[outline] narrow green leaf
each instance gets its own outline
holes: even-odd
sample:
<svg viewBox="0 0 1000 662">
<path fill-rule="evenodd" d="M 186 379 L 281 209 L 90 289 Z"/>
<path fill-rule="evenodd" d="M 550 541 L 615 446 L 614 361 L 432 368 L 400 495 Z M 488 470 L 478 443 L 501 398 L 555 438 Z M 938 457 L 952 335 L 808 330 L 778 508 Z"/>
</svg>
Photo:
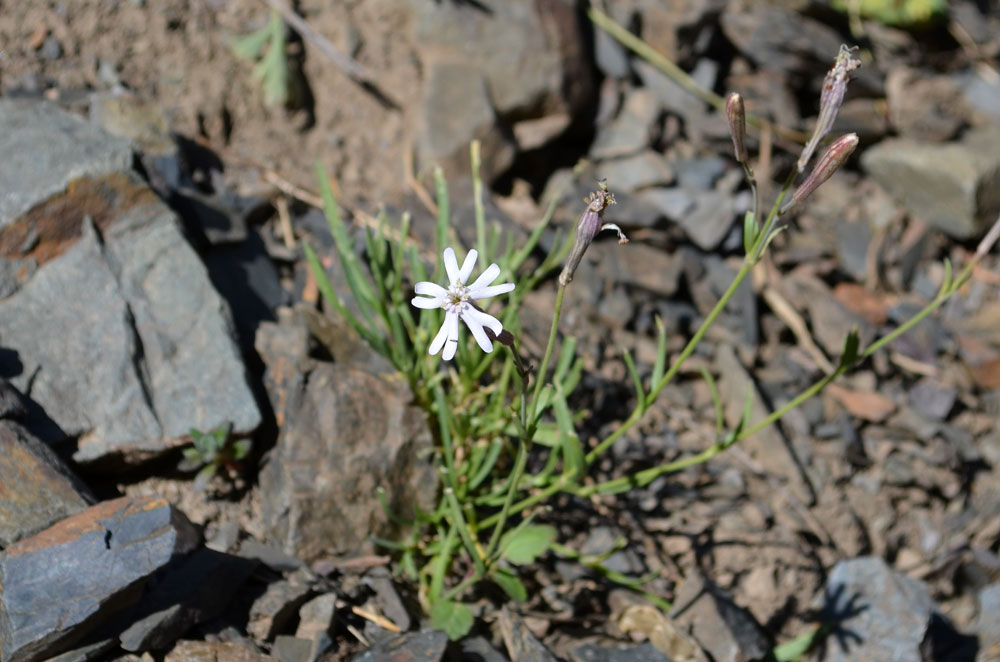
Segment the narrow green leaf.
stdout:
<svg viewBox="0 0 1000 662">
<path fill-rule="evenodd" d="M 545 553 L 550 547 L 556 536 L 556 531 L 554 527 L 546 525 L 530 525 L 509 531 L 501 538 L 500 549 L 500 556 L 515 565 L 521 565 L 531 563 L 539 556 Z"/>
<path fill-rule="evenodd" d="M 450 207 L 447 184 L 443 171 L 440 167 L 435 167 L 433 175 L 434 177 L 438 210 L 436 229 L 436 253 L 438 257 L 438 274 L 443 273 L 443 261 L 441 255 L 445 247 L 449 246 Z M 438 277 L 435 281 L 441 280 Z"/>
<path fill-rule="evenodd" d="M 546 384 L 540 393 L 533 414 L 533 420 L 537 420 L 550 404 L 554 394 L 554 390 L 551 384 Z"/>
<path fill-rule="evenodd" d="M 748 210 L 745 215 L 744 220 L 743 237 L 745 252 L 749 255 L 758 238 L 760 231 L 759 224 L 752 211 Z"/>
<path fill-rule="evenodd" d="M 561 391 L 556 396 L 553 402 L 553 407 L 558 425 L 561 431 L 560 446 L 564 461 L 564 472 L 567 477 L 573 480 L 578 480 L 585 474 L 585 455 L 574 425 L 574 421 L 567 402 Z"/>
<path fill-rule="evenodd" d="M 629 373 L 631 375 L 636 392 L 638 405 L 641 411 L 645 411 L 647 406 L 645 392 L 633 358 L 628 350 L 623 348 L 623 358 Z"/>
<path fill-rule="evenodd" d="M 575 352 L 577 344 L 577 340 L 574 336 L 569 336 L 564 339 L 561 349 L 558 362 L 552 379 L 553 383 L 561 384 L 575 356 Z"/>
<path fill-rule="evenodd" d="M 466 605 L 448 600 L 438 600 L 434 605 L 431 611 L 431 627 L 445 632 L 453 642 L 462 638 L 471 630 L 473 623 L 473 614 Z"/>
<path fill-rule="evenodd" d="M 491 443 L 483 462 L 479 467 L 475 475 L 469 480 L 468 487 L 470 491 L 476 489 L 490 474 L 498 461 L 503 445 L 502 439 L 496 438 Z"/>
<path fill-rule="evenodd" d="M 199 471 L 195 478 L 193 486 L 195 492 L 199 492 L 205 489 L 208 483 L 215 475 L 219 466 L 214 463 L 208 464 Z"/>
<path fill-rule="evenodd" d="M 858 329 L 855 325 L 850 331 L 845 339 L 844 346 L 840 360 L 840 367 L 845 368 L 849 368 L 858 360 L 860 340 Z"/>
<path fill-rule="evenodd" d="M 952 276 L 953 272 L 952 265 L 949 258 L 946 257 L 943 262 L 945 272 L 940 289 L 939 287 L 938 297 L 943 296 L 951 291 L 952 284 Z"/>
<path fill-rule="evenodd" d="M 339 206 L 333 194 L 328 173 L 321 162 L 317 162 L 316 167 L 318 183 L 324 206 L 324 210 L 345 277 L 363 315 L 371 321 L 371 313 L 369 308 L 375 304 L 375 296 L 366 278 L 354 251 L 354 245 L 350 238 L 340 213 Z"/>
<path fill-rule="evenodd" d="M 479 139 L 470 142 L 470 157 L 473 185 L 474 213 L 476 232 L 476 246 L 479 253 L 479 265 L 487 264 L 491 261 L 491 257 L 487 252 L 487 242 L 485 216 L 483 201 L 483 188 L 480 170 L 481 166 L 481 152 Z"/>
<path fill-rule="evenodd" d="M 698 367 L 709 389 L 715 411 L 716 429 L 717 435 L 721 435 L 725 427 L 724 409 L 719 389 L 715 380 L 710 371 L 703 365 Z"/>
<path fill-rule="evenodd" d="M 433 602 L 437 602 L 442 594 L 444 583 L 444 579 L 451 561 L 451 554 L 457 540 L 457 531 L 454 526 L 450 526 L 446 535 L 440 542 L 439 548 L 436 552 L 431 562 L 431 582 L 430 582 L 428 599 Z"/>
<path fill-rule="evenodd" d="M 820 626 L 815 626 L 809 631 L 789 641 L 775 647 L 772 652 L 775 662 L 796 662 L 812 648 L 823 635 L 824 628 Z"/>
<path fill-rule="evenodd" d="M 663 376 L 665 368 L 667 355 L 667 341 L 665 327 L 660 316 L 658 314 L 655 318 L 655 322 L 657 329 L 657 352 L 655 361 L 650 378 L 650 392 L 655 391 Z"/>
<path fill-rule="evenodd" d="M 516 602 L 523 602 L 527 600 L 527 589 L 517 576 L 511 571 L 505 568 L 496 567 L 492 572 L 491 576 L 494 581 L 510 598 Z"/>
</svg>

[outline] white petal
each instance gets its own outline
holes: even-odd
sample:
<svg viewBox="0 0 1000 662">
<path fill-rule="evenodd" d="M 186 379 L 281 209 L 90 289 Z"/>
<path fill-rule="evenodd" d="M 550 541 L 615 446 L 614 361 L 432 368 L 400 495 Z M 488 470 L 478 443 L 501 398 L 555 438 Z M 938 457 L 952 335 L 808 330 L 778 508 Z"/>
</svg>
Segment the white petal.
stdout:
<svg viewBox="0 0 1000 662">
<path fill-rule="evenodd" d="M 477 289 L 470 289 L 468 298 L 476 300 L 496 296 L 512 291 L 516 286 L 512 283 L 505 283 L 498 285 L 485 287 Z"/>
<path fill-rule="evenodd" d="M 443 259 L 448 278 L 449 285 L 455 283 L 459 278 L 460 274 L 455 253 L 451 247 L 447 247 L 443 253 Z"/>
<path fill-rule="evenodd" d="M 481 289 L 491 284 L 500 274 L 500 267 L 494 263 L 489 266 L 476 280 L 470 287 L 471 290 Z"/>
<path fill-rule="evenodd" d="M 423 281 L 416 283 L 414 287 L 416 294 L 432 296 L 436 298 L 445 299 L 447 295 L 447 290 L 444 288 L 434 283 L 426 281 Z"/>
<path fill-rule="evenodd" d="M 444 325 L 447 329 L 448 336 L 442 354 L 442 359 L 447 360 L 451 360 L 454 356 L 457 350 L 458 345 L 459 327 L 459 315 L 454 312 L 448 312 L 446 318 Z"/>
<path fill-rule="evenodd" d="M 445 343 L 447 336 L 448 325 L 446 320 L 441 327 L 429 347 L 428 353 L 431 355 L 437 354 L 441 349 Z"/>
<path fill-rule="evenodd" d="M 418 308 L 425 309 L 435 309 L 443 306 L 443 300 L 437 298 L 415 297 L 410 301 L 412 305 Z"/>
<path fill-rule="evenodd" d="M 463 320 L 470 330 L 476 341 L 485 353 L 491 353 L 493 349 L 493 345 L 486 333 L 481 322 L 474 314 L 479 312 L 469 306 L 467 310 L 462 315 Z"/>
<path fill-rule="evenodd" d="M 494 336 L 499 336 L 503 329 L 502 323 L 498 319 L 487 313 L 478 310 L 471 306 L 469 306 L 466 312 L 462 313 L 468 325 L 470 319 L 473 320 L 479 325 L 487 327 L 493 332 Z"/>
<path fill-rule="evenodd" d="M 463 285 L 465 284 L 475 266 L 478 255 L 478 251 L 475 249 L 470 249 L 460 270 L 459 277 Z"/>
</svg>

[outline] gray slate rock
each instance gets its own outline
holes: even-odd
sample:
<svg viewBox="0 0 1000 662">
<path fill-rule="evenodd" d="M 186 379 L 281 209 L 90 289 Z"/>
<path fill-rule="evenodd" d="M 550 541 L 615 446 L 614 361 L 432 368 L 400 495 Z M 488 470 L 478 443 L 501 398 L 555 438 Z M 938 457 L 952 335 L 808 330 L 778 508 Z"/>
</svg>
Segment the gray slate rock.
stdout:
<svg viewBox="0 0 1000 662">
<path fill-rule="evenodd" d="M 575 648 L 570 651 L 570 659 L 574 662 L 669 662 L 669 658 L 662 652 L 650 643 L 648 642 L 638 645 L 602 646 L 591 644 L 586 644 Z"/>
<path fill-rule="evenodd" d="M 675 177 L 674 170 L 661 154 L 653 150 L 646 150 L 632 156 L 601 162 L 597 169 L 603 179 L 605 177 L 615 192 L 628 193 L 652 186 L 665 186 L 671 184 Z"/>
<path fill-rule="evenodd" d="M 412 394 L 384 359 L 370 350 L 350 329 L 327 318 L 309 320 L 311 335 L 327 348 L 337 363 L 318 362 L 293 352 L 303 347 L 300 335 L 293 332 L 282 348 L 267 344 L 268 338 L 283 338 L 271 324 L 262 324 L 257 347 L 268 369 L 265 384 L 273 401 L 283 401 L 278 424 L 283 423 L 279 440 L 260 475 L 264 525 L 270 538 L 287 552 L 308 561 L 333 553 L 346 553 L 359 548 L 373 533 L 392 537 L 395 530 L 387 520 L 375 489 L 384 486 L 391 509 L 405 517 L 412 516 L 414 504 L 424 509 L 432 508 L 438 482 L 436 473 L 425 453 L 433 444 L 422 410 L 411 405 Z M 304 321 L 283 314 L 283 322 L 294 327 Z"/>
<path fill-rule="evenodd" d="M 987 650 L 1000 651 L 1000 582 L 996 582 L 981 589 L 978 595 L 978 618 L 976 630 L 981 648 Z"/>
<path fill-rule="evenodd" d="M 355 657 L 353 662 L 437 662 L 442 659 L 448 643 L 448 637 L 445 632 L 433 630 L 425 630 L 417 632 L 405 633 L 381 642 L 367 651 Z"/>
<path fill-rule="evenodd" d="M 191 428 L 210 429 L 232 422 L 234 434 L 250 433 L 262 418 L 249 387 L 226 305 L 208 280 L 206 269 L 184 238 L 174 214 L 132 178 L 96 185 L 124 206 L 115 217 L 101 219 L 102 230 L 84 221 L 80 240 L 40 267 L 34 277 L 16 294 L 0 303 L 0 332 L 7 347 L 16 351 L 24 368 L 11 381 L 41 406 L 58 429 L 39 433 L 47 442 L 66 436 L 79 436 L 76 461 L 92 461 L 111 453 L 157 453 L 170 446 L 168 441 L 186 436 Z M 128 207 L 129 196 L 136 196 L 141 202 Z"/>
<path fill-rule="evenodd" d="M 250 608 L 247 632 L 258 641 L 271 641 L 297 614 L 299 609 L 309 598 L 314 591 L 308 584 L 302 581 L 278 580 L 268 585 L 263 594 L 256 599 Z"/>
<path fill-rule="evenodd" d="M 4 157 L 0 166 L 0 228 L 5 227 L 19 216 L 50 196 L 63 190 L 70 181 L 85 176 L 91 177 L 127 170 L 131 167 L 132 152 L 129 140 L 110 136 L 81 118 L 61 110 L 58 106 L 33 100 L 0 98 L 0 140 Z"/>
<path fill-rule="evenodd" d="M 49 658 L 68 649 L 112 616 L 136 602 L 147 579 L 177 556 L 191 551 L 198 544 L 198 534 L 184 515 L 159 497 L 122 498 L 95 505 L 9 547 L 0 561 L 0 662 L 31 662 Z"/>
<path fill-rule="evenodd" d="M 903 138 L 886 140 L 865 151 L 861 158 L 862 167 L 889 192 L 901 201 L 910 213 L 924 220 L 952 237 L 967 239 L 984 232 L 1000 213 L 1000 127 L 985 127 L 968 132 L 960 142 L 941 144 L 925 143 Z"/>
<path fill-rule="evenodd" d="M 768 659 L 772 647 L 759 625 L 748 611 L 734 603 L 731 597 L 720 588 L 701 575 L 695 575 L 686 579 L 678 589 L 669 617 L 677 624 L 687 630 L 716 662 L 737 662 Z"/>
<path fill-rule="evenodd" d="M 271 659 L 257 650 L 249 642 L 241 641 L 179 641 L 164 658 L 164 662 L 264 662 Z"/>
<path fill-rule="evenodd" d="M 505 604 L 500 613 L 499 624 L 505 645 L 510 659 L 519 662 L 556 662 L 556 657 L 534 636 L 520 617 Z"/>
<path fill-rule="evenodd" d="M 927 651 L 949 649 L 935 647 L 948 630 L 947 622 L 938 610 L 923 583 L 895 572 L 879 557 L 860 557 L 839 562 L 829 576 L 824 593 L 823 620 L 833 624 L 832 634 L 828 638 L 819 659 L 825 662 L 864 660 L 868 662 L 897 662 L 903 660 L 939 659 L 923 655 Z"/>
<path fill-rule="evenodd" d="M 84 510 L 95 500 L 87 488 L 49 447 L 12 421 L 0 421 L 0 549 L 6 548 L 16 541 L 45 529 L 64 518 Z"/>
<path fill-rule="evenodd" d="M 139 612 L 128 619 L 136 619 L 119 636 L 121 649 L 135 653 L 164 649 L 175 641 L 194 625 L 206 622 L 221 615 L 238 589 L 257 565 L 254 561 L 202 548 L 195 551 L 176 568 L 164 574 L 142 599 Z"/>
<path fill-rule="evenodd" d="M 590 152 L 591 156 L 596 159 L 606 159 L 617 158 L 636 154 L 649 147 L 651 142 L 654 123 L 661 110 L 661 104 L 649 90 L 642 88 L 630 91 L 627 95 L 621 109 L 616 117 L 606 125 L 599 128 Z"/>
<path fill-rule="evenodd" d="M 309 642 L 308 654 L 306 658 L 307 662 L 312 662 L 332 646 L 333 642 L 330 635 L 330 631 L 333 626 L 336 609 L 337 595 L 333 593 L 325 593 L 310 600 L 302 606 L 299 612 L 299 623 L 294 636 Z"/>
</svg>

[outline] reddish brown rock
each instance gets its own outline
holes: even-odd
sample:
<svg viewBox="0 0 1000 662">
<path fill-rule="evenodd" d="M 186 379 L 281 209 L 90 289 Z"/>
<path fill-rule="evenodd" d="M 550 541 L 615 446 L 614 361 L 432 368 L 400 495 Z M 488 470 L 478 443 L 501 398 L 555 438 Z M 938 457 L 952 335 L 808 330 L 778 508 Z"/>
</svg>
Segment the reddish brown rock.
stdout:
<svg viewBox="0 0 1000 662">
<path fill-rule="evenodd" d="M 94 501 L 88 490 L 50 448 L 19 425 L 10 421 L 0 421 L 0 549 L 7 547 L 18 540 L 38 532 L 66 517 L 78 513 Z"/>
</svg>

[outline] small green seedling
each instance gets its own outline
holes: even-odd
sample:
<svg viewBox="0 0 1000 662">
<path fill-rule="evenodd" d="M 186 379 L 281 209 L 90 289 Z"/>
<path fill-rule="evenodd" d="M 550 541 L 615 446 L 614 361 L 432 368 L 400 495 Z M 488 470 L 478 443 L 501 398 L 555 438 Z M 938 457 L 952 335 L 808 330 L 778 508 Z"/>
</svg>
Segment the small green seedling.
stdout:
<svg viewBox="0 0 1000 662">
<path fill-rule="evenodd" d="M 251 439 L 240 439 L 228 444 L 231 425 L 225 425 L 206 433 L 195 429 L 189 431 L 194 445 L 183 450 L 183 458 L 178 466 L 179 470 L 185 472 L 198 471 L 194 483 L 196 491 L 203 491 L 209 480 L 218 473 L 220 468 L 224 468 L 231 479 L 240 470 L 241 462 L 248 454 L 252 446 Z"/>
<path fill-rule="evenodd" d="M 257 62 L 253 70 L 253 78 L 261 84 L 266 106 L 274 108 L 285 106 L 291 95 L 291 71 L 286 50 L 285 25 L 277 11 L 272 11 L 268 24 L 256 31 L 232 40 L 231 47 L 234 54 L 241 59 Z"/>
</svg>

